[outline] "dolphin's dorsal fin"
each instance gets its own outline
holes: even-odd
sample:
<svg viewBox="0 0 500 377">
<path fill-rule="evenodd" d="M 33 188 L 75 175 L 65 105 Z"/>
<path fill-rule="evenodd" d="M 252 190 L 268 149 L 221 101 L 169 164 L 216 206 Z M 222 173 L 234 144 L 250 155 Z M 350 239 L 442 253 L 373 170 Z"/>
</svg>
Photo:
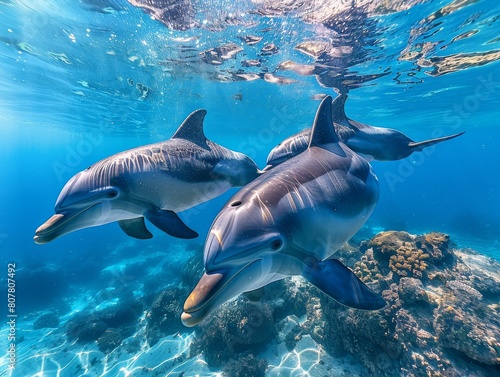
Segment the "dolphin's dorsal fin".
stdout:
<svg viewBox="0 0 500 377">
<path fill-rule="evenodd" d="M 177 138 L 184 139 L 190 141 L 203 148 L 208 149 L 207 140 L 203 130 L 203 122 L 207 111 L 203 109 L 199 109 L 191 113 L 184 121 L 179 127 L 172 137 L 172 139 Z"/>
<path fill-rule="evenodd" d="M 349 119 L 347 117 L 345 113 L 345 104 L 348 97 L 346 94 L 339 94 L 332 102 L 332 118 L 333 122 L 346 126 L 348 125 L 348 123 Z"/>
<path fill-rule="evenodd" d="M 317 111 L 315 119 L 313 125 L 308 147 L 319 146 L 332 143 L 338 143 L 338 137 L 335 131 L 332 120 L 332 97 L 327 95 L 322 101 Z"/>
</svg>

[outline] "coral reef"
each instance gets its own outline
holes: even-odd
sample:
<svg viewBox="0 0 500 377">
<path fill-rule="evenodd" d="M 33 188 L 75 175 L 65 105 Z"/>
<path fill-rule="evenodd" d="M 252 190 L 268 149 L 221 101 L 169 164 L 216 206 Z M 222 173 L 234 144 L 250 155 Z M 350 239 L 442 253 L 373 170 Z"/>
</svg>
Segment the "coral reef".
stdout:
<svg viewBox="0 0 500 377">
<path fill-rule="evenodd" d="M 98 347 L 101 352 L 105 353 L 109 353 L 122 344 L 123 339 L 121 335 L 117 330 L 113 329 L 107 329 L 97 340 Z"/>
<path fill-rule="evenodd" d="M 268 305 L 264 303 L 257 303 L 251 302 L 244 298 L 227 303 L 200 324 L 197 330 L 197 336 L 191 345 L 191 352 L 195 354 L 203 353 L 206 362 L 211 366 L 222 366 L 232 359 L 240 358 L 259 351 L 268 341 L 272 339 L 275 333 L 272 312 Z"/>
<path fill-rule="evenodd" d="M 395 274 L 394 280 L 403 277 L 411 277 L 427 279 L 429 265 L 438 266 L 445 262 L 449 263 L 453 263 L 452 254 L 449 248 L 449 236 L 441 233 L 430 233 L 423 236 L 414 236 L 404 232 L 389 231 L 378 234 L 369 241 L 362 244 L 360 249 L 366 252 L 370 250 L 370 253 L 365 254 L 355 266 L 354 271 L 361 277 L 367 277 L 366 281 L 379 280 L 382 276 L 391 272 Z"/>
<path fill-rule="evenodd" d="M 135 301 L 128 301 L 97 311 L 85 311 L 77 314 L 71 319 L 66 322 L 66 334 L 70 340 L 76 340 L 81 343 L 87 343 L 96 341 L 109 329 L 120 329 L 121 336 L 131 334 L 136 325 L 138 316 L 142 310 L 142 303 Z"/>
<path fill-rule="evenodd" d="M 229 361 L 223 368 L 223 377 L 264 377 L 268 364 L 266 360 L 256 358 L 252 355 L 248 355 L 238 359 Z"/>
<path fill-rule="evenodd" d="M 368 285 L 383 296 L 387 304 L 383 309 L 372 312 L 346 308 L 298 277 L 275 282 L 265 287 L 265 293 L 259 302 L 250 302 L 242 296 L 237 300 L 224 305 L 205 320 L 197 330 L 197 336 L 191 346 L 191 354 L 202 354 L 210 367 L 223 367 L 224 375 L 245 376 L 262 375 L 264 367 L 252 356 L 262 350 L 262 345 L 275 343 L 293 356 L 305 339 L 321 347 L 335 358 L 351 357 L 364 365 L 367 376 L 395 377 L 460 376 L 471 375 L 482 377 L 498 374 L 500 367 L 500 306 L 498 302 L 500 295 L 500 264 L 471 250 L 455 250 L 448 235 L 437 233 L 418 235 L 392 231 L 379 233 L 370 240 L 362 242 L 358 248 L 347 244 L 335 256 L 349 267 Z"/>
<path fill-rule="evenodd" d="M 106 331 L 107 327 L 106 323 L 96 319 L 90 319 L 88 322 L 86 316 L 81 316 L 67 323 L 66 329 L 67 335 L 70 340 L 76 339 L 81 343 L 88 343 L 96 340 Z"/>
<path fill-rule="evenodd" d="M 147 324 L 146 329 L 146 336 L 148 340 L 148 344 L 151 346 L 157 343 L 160 338 L 167 335 L 186 330 L 180 319 L 182 312 L 183 299 L 187 295 L 187 291 L 177 288 L 168 288 L 156 295 L 153 302 L 146 315 Z"/>
<path fill-rule="evenodd" d="M 360 246 L 364 254 L 354 265 L 354 272 L 374 289 L 382 294 L 387 303 L 387 307 L 375 312 L 366 312 L 346 308 L 317 291 L 318 300 L 309 300 L 307 306 L 307 321 L 301 325 L 304 334 L 308 333 L 334 356 L 356 355 L 373 376 L 398 376 L 403 375 L 413 377 L 463 375 L 488 376 L 497 372 L 500 365 L 500 322 L 498 301 L 500 277 L 497 271 L 499 264 L 472 251 L 466 253 L 452 249 L 448 235 L 432 233 L 421 236 L 414 236 L 404 232 L 382 232 Z"/>
</svg>

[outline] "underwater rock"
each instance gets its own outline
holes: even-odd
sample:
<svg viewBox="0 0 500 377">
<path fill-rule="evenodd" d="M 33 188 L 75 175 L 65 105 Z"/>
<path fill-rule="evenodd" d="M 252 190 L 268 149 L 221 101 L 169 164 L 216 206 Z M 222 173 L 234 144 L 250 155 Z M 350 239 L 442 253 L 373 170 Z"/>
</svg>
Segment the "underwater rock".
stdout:
<svg viewBox="0 0 500 377">
<path fill-rule="evenodd" d="M 134 301 L 126 301 L 128 302 L 121 303 L 96 312 L 92 315 L 97 319 L 105 323 L 110 327 L 119 328 L 124 326 L 133 325 L 136 323 L 136 320 L 140 313 L 142 309 L 142 305 L 138 302 Z"/>
<path fill-rule="evenodd" d="M 237 300 L 227 303 L 200 324 L 196 332 L 196 337 L 191 346 L 191 354 L 198 354 L 203 353 L 205 361 L 212 367 L 225 365 L 231 359 L 240 358 L 251 353 L 256 353 L 275 336 L 274 324 L 271 310 L 266 304 L 250 302 L 243 298 Z"/>
<path fill-rule="evenodd" d="M 405 305 L 412 305 L 423 302 L 428 302 L 426 291 L 424 289 L 422 281 L 414 278 L 401 278 L 398 288 L 398 295 Z"/>
<path fill-rule="evenodd" d="M 157 343 L 161 337 L 181 331 L 185 331 L 185 327 L 182 324 L 180 317 L 183 311 L 183 299 L 189 292 L 176 288 L 169 288 L 160 292 L 156 297 L 146 315 L 147 326 L 146 329 L 146 336 L 148 340 L 148 344 L 152 346 Z"/>
<path fill-rule="evenodd" d="M 101 335 L 97 341 L 98 347 L 101 352 L 108 354 L 116 348 L 122 344 L 123 338 L 117 330 L 112 329 L 108 329 Z"/>
<path fill-rule="evenodd" d="M 292 351 L 295 347 L 298 342 L 302 339 L 303 330 L 300 324 L 299 318 L 294 315 L 290 315 L 285 318 L 278 323 L 276 327 L 278 334 L 277 340 L 279 344 L 284 342 L 288 351 Z"/>
<path fill-rule="evenodd" d="M 33 329 L 36 330 L 46 328 L 58 328 L 59 326 L 59 318 L 53 313 L 42 314 L 33 324 Z"/>
<path fill-rule="evenodd" d="M 306 314 L 306 305 L 311 296 L 309 292 L 310 288 L 309 284 L 306 281 L 299 277 L 291 277 L 291 278 L 274 282 L 264 287 L 265 289 L 265 293 L 261 301 L 266 303 L 272 310 L 274 322 L 278 323 L 280 321 L 284 318 L 290 315 L 294 315 L 300 317 Z"/>
<path fill-rule="evenodd" d="M 500 317 L 498 311 L 482 304 L 478 302 L 475 303 L 471 301 L 465 304 L 457 302 L 449 302 L 450 305 L 442 305 L 437 309 L 434 322 L 434 329 L 437 335 L 439 343 L 442 347 L 453 349 L 468 356 L 472 360 L 489 365 L 500 365 Z"/>
<path fill-rule="evenodd" d="M 498 263 L 494 260 L 469 249 L 465 250 L 455 250 L 454 253 L 461 263 L 457 264 L 454 269 L 455 275 L 461 276 L 464 281 L 469 281 L 486 299 L 494 299 L 500 297 L 500 287 L 498 273 Z"/>
<path fill-rule="evenodd" d="M 268 364 L 266 360 L 256 358 L 252 355 L 248 355 L 241 358 L 231 360 L 224 366 L 223 371 L 223 376 L 228 377 L 264 377 Z"/>
<path fill-rule="evenodd" d="M 102 310 L 93 312 L 89 311 L 81 312 L 76 315 L 66 323 L 66 334 L 70 340 L 77 340 L 82 343 L 88 343 L 97 340 L 107 329 L 112 328 L 120 329 L 122 333 L 127 334 L 135 327 L 138 317 L 142 310 L 142 305 L 140 302 L 128 301 L 129 302 L 120 303 Z"/>
<path fill-rule="evenodd" d="M 107 330 L 107 326 L 104 322 L 100 321 L 95 321 L 87 322 L 83 320 L 77 323 L 72 322 L 72 326 L 67 327 L 67 331 L 68 337 L 73 338 L 73 336 L 70 337 L 70 334 L 76 334 L 75 338 L 81 343 L 87 343 L 95 341 Z"/>
</svg>

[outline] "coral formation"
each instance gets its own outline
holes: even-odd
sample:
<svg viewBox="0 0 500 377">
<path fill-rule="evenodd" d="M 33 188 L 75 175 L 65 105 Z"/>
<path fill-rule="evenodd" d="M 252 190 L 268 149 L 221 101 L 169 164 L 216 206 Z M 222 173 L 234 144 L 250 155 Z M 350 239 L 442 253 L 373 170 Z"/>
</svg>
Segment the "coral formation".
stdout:
<svg viewBox="0 0 500 377">
<path fill-rule="evenodd" d="M 238 359 L 229 361 L 223 368 L 223 377 L 264 377 L 268 364 L 266 360 L 256 358 L 252 355 L 248 355 Z"/>
<path fill-rule="evenodd" d="M 472 375 L 482 377 L 493 375 L 500 367 L 500 323 L 498 298 L 500 294 L 499 264 L 474 252 L 453 249 L 449 236 L 441 233 L 431 233 L 417 236 L 402 232 L 381 232 L 370 240 L 361 243 L 359 249 L 348 245 L 335 255 L 374 290 L 382 295 L 388 305 L 379 311 L 369 312 L 344 307 L 301 279 L 296 277 L 273 283 L 265 287 L 265 294 L 257 304 L 241 297 L 236 301 L 224 305 L 201 324 L 191 348 L 193 354 L 203 353 L 206 362 L 211 366 L 222 366 L 226 376 L 258 376 L 257 360 L 251 357 L 273 339 L 285 349 L 293 353 L 301 342 L 308 338 L 320 345 L 333 357 L 345 357 L 350 355 L 363 364 L 368 375 L 386 377 L 408 376 L 412 377 Z"/>
<path fill-rule="evenodd" d="M 81 343 L 88 343 L 98 340 L 109 328 L 120 328 L 123 335 L 129 334 L 135 327 L 137 318 L 142 309 L 142 303 L 134 301 L 126 301 L 99 311 L 85 311 L 77 314 L 71 319 L 66 322 L 66 334 L 70 340 L 77 340 Z"/>
<path fill-rule="evenodd" d="M 342 356 L 348 353 L 355 355 L 360 359 L 372 375 L 383 376 L 399 376 L 403 374 L 412 377 L 462 375 L 489 376 L 500 367 L 500 318 L 498 314 L 498 298 L 500 277 L 492 266 L 498 268 L 498 264 L 476 253 L 464 253 L 451 248 L 449 236 L 439 233 L 432 233 L 421 236 L 414 236 L 404 232 L 382 232 L 360 246 L 365 253 L 354 266 L 355 273 L 383 296 L 388 305 L 383 309 L 375 312 L 365 312 L 343 307 L 325 295 L 315 292 L 320 298 L 320 303 L 309 300 L 307 321 L 301 325 L 302 334 L 309 333 L 333 355 Z M 316 328 L 322 328 L 324 332 L 312 332 Z"/>
<path fill-rule="evenodd" d="M 218 311 L 201 323 L 197 331 L 197 336 L 191 346 L 192 352 L 196 354 L 203 353 L 206 361 L 210 366 L 220 366 L 225 364 L 231 359 L 259 351 L 273 336 L 275 332 L 272 313 L 267 304 L 247 301 L 244 297 L 239 300 L 227 303 L 221 307 Z"/>
<path fill-rule="evenodd" d="M 147 324 L 146 331 L 146 336 L 150 346 L 156 344 L 161 337 L 181 331 L 184 331 L 185 329 L 180 320 L 180 316 L 182 312 L 183 299 L 188 292 L 177 288 L 168 288 L 157 294 L 151 306 L 146 315 Z"/>
<path fill-rule="evenodd" d="M 421 278 L 427 267 L 425 260 L 429 258 L 429 255 L 424 252 L 420 249 L 415 249 L 411 243 L 405 242 L 396 250 L 396 254 L 391 256 L 389 260 L 389 268 L 399 276 L 417 277 Z"/>
<path fill-rule="evenodd" d="M 109 353 L 119 346 L 120 346 L 123 340 L 121 334 L 117 330 L 113 329 L 107 329 L 97 340 L 99 350 L 104 353 Z"/>
</svg>

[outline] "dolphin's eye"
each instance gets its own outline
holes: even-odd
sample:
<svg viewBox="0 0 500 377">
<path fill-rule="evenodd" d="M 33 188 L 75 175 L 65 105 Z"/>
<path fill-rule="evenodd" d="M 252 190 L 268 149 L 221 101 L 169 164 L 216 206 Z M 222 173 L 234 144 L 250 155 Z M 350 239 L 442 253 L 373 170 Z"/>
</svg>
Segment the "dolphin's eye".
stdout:
<svg viewBox="0 0 500 377">
<path fill-rule="evenodd" d="M 282 247 L 283 243 L 282 240 L 281 240 L 277 239 L 279 240 L 274 240 L 271 244 L 272 251 L 273 250 L 278 250 Z"/>
<path fill-rule="evenodd" d="M 230 204 L 232 205 L 230 206 L 235 207 L 239 206 L 243 203 L 240 201 L 236 201 Z"/>
<path fill-rule="evenodd" d="M 111 192 L 107 193 L 107 197 L 113 199 L 111 198 L 116 198 L 118 196 L 118 192 L 113 190 L 114 191 L 109 191 Z"/>
</svg>

